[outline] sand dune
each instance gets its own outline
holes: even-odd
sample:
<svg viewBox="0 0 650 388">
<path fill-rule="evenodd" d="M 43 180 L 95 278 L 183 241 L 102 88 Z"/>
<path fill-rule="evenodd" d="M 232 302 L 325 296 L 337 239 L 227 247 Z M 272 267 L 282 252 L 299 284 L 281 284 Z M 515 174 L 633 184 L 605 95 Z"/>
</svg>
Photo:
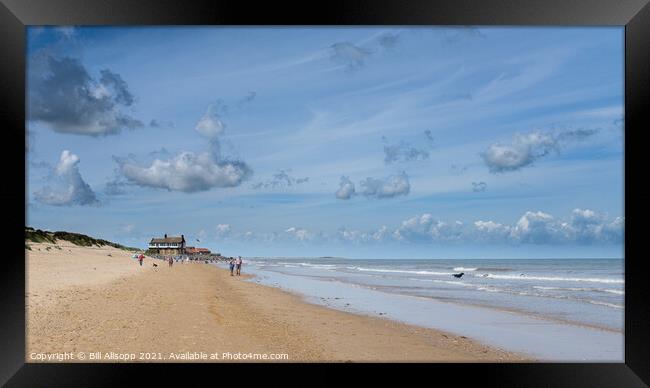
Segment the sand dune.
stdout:
<svg viewBox="0 0 650 388">
<path fill-rule="evenodd" d="M 520 356 L 485 346 L 463 337 L 394 322 L 386 319 L 356 315 L 306 303 L 297 296 L 231 276 L 224 270 L 203 263 L 176 264 L 170 269 L 162 262 L 147 258 L 143 267 L 130 257 L 130 252 L 112 248 L 88 248 L 60 242 L 57 248 L 50 244 L 31 244 L 32 250 L 26 252 L 27 291 L 27 362 L 35 362 L 33 355 L 42 353 L 83 352 L 86 356 L 100 352 L 100 362 L 123 361 L 106 358 L 107 354 L 133 354 L 138 362 L 198 361 L 190 358 L 203 353 L 207 355 L 218 354 L 218 359 L 197 359 L 202 362 L 224 361 L 224 353 L 240 354 L 288 354 L 288 361 L 503 361 L 522 360 Z M 157 270 L 152 267 L 153 261 L 159 264 Z"/>
</svg>

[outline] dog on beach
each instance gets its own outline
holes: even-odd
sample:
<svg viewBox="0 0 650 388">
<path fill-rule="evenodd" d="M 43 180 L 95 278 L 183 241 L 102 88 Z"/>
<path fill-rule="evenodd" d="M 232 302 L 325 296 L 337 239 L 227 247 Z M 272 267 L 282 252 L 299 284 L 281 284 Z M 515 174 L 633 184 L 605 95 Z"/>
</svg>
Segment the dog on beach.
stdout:
<svg viewBox="0 0 650 388">
<path fill-rule="evenodd" d="M 156 272 L 158 269 L 157 267 L 159 266 L 155 263 L 153 263 L 153 267 Z"/>
<path fill-rule="evenodd" d="M 457 278 L 461 278 L 464 274 L 464 272 L 463 272 L 456 274 L 452 274 L 453 276 Z"/>
</svg>

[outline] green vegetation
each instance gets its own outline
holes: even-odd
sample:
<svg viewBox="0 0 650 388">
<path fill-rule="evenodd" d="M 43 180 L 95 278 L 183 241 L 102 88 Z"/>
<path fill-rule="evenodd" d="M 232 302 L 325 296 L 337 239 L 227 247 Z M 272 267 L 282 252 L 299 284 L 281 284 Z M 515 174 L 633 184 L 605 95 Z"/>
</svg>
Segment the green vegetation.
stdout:
<svg viewBox="0 0 650 388">
<path fill-rule="evenodd" d="M 29 227 L 25 227 L 25 232 L 26 248 L 32 250 L 27 246 L 27 241 L 38 243 L 42 242 L 55 244 L 59 240 L 69 241 L 76 245 L 89 247 L 92 246 L 109 246 L 120 249 L 130 251 L 138 251 L 141 249 L 130 247 L 126 247 L 116 243 L 101 239 L 97 239 L 81 234 L 62 231 L 57 231 L 53 232 L 36 229 Z"/>
</svg>

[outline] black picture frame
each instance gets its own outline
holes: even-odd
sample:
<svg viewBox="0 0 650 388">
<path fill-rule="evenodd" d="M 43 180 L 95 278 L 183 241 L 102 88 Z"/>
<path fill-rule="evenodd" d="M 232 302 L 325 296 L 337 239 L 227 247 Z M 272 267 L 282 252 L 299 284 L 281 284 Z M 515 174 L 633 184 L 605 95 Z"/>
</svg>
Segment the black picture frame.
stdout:
<svg viewBox="0 0 650 388">
<path fill-rule="evenodd" d="M 402 364 L 399 371 L 394 371 L 393 365 L 339 364 L 336 369 L 362 372 L 367 379 L 370 375 L 402 378 L 415 373 L 435 380 L 447 376 L 488 386 L 621 387 L 647 386 L 650 382 L 649 294 L 648 275 L 643 271 L 642 236 L 646 212 L 636 206 L 641 193 L 647 193 L 647 179 L 643 173 L 645 162 L 643 131 L 649 128 L 647 116 L 650 81 L 650 7 L 647 0 L 557 0 L 535 1 L 500 0 L 390 1 L 381 0 L 309 2 L 279 4 L 274 2 L 255 4 L 231 1 L 97 0 L 0 0 L 0 114 L 3 124 L 3 145 L 1 155 L 5 181 L 0 195 L 4 204 L 4 253 L 0 270 L 0 382 L 9 386 L 93 386 L 126 382 L 135 374 L 144 373 L 151 384 L 157 379 L 169 380 L 169 370 L 182 372 L 184 384 L 191 383 L 197 376 L 196 371 L 210 367 L 212 378 L 221 378 L 215 374 L 242 375 L 248 380 L 253 377 L 264 378 L 271 374 L 290 381 L 296 365 L 287 364 L 255 365 L 259 373 L 250 374 L 243 369 L 252 365 L 230 364 L 214 372 L 215 365 L 107 364 L 25 364 L 25 277 L 23 238 L 27 207 L 16 206 L 26 201 L 26 189 L 19 181 L 27 173 L 18 166 L 25 136 L 25 26 L 32 25 L 361 25 L 536 25 L 567 26 L 612 25 L 625 26 L 625 280 L 625 361 L 620 363 L 424 364 Z M 299 369 L 310 379 L 320 383 L 342 381 L 339 373 L 324 373 L 320 364 L 301 364 Z"/>
</svg>

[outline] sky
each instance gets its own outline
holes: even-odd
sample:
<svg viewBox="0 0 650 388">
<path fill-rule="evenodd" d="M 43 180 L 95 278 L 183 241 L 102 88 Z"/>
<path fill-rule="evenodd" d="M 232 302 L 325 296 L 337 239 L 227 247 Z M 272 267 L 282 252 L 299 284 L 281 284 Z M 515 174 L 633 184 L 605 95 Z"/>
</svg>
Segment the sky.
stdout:
<svg viewBox="0 0 650 388">
<path fill-rule="evenodd" d="M 298 257 L 339 256 L 353 258 L 564 258 L 623 257 L 624 223 L 624 31 L 622 27 L 559 28 L 431 27 L 77 27 L 31 27 L 27 29 L 26 171 L 28 225 L 36 228 L 77 232 L 144 249 L 152 237 L 183 234 L 190 246 L 206 247 L 223 255 Z"/>
</svg>

